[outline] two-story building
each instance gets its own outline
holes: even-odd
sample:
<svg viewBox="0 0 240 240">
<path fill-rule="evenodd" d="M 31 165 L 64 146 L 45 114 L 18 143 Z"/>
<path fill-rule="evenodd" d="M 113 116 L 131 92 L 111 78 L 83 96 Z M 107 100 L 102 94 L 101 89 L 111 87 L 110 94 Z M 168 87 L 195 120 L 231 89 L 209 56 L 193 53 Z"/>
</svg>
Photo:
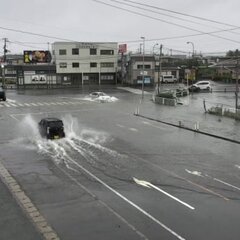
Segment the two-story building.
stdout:
<svg viewBox="0 0 240 240">
<path fill-rule="evenodd" d="M 53 56 L 53 60 L 56 65 L 57 82 L 61 82 L 62 85 L 66 85 L 79 86 L 89 84 L 111 84 L 116 83 L 117 68 L 118 54 L 118 44 L 114 42 L 56 42 L 52 44 Z"/>
<path fill-rule="evenodd" d="M 174 58 L 166 56 L 162 56 L 161 61 L 161 68 L 160 70 L 160 65 L 159 56 L 154 55 L 150 54 L 145 54 L 143 59 L 143 55 L 138 53 L 139 54 L 129 54 L 128 58 L 127 69 L 127 74 L 126 78 L 125 83 L 132 85 L 138 85 L 142 84 L 143 76 L 143 61 L 144 63 L 144 84 L 147 85 L 153 85 L 157 83 L 160 78 L 160 76 L 167 75 L 173 75 L 174 79 L 175 78 L 178 82 L 180 78 L 180 68 L 176 63 L 172 64 L 171 63 Z"/>
</svg>

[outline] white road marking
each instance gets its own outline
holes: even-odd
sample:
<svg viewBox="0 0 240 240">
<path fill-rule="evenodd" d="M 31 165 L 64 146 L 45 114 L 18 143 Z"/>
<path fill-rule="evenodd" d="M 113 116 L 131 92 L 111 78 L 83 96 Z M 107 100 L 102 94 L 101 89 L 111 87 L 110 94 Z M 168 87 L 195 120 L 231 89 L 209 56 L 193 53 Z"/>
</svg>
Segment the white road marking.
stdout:
<svg viewBox="0 0 240 240">
<path fill-rule="evenodd" d="M 13 113 L 11 116 L 10 114 L 10 117 L 19 122 L 19 118 L 18 120 L 14 115 Z"/>
<path fill-rule="evenodd" d="M 201 177 L 203 177 L 201 172 L 195 171 L 191 171 L 187 169 L 184 170 L 190 174 L 195 175 Z"/>
<path fill-rule="evenodd" d="M 8 107 L 12 107 L 11 106 L 5 103 L 4 106 Z"/>
<path fill-rule="evenodd" d="M 30 104 L 26 103 L 23 104 L 26 106 L 32 106 Z"/>
<path fill-rule="evenodd" d="M 138 130 L 134 128 L 129 128 L 129 130 L 134 132 L 138 132 Z"/>
<path fill-rule="evenodd" d="M 13 103 L 8 103 L 10 106 L 17 107 L 17 105 Z"/>
<path fill-rule="evenodd" d="M 39 102 L 37 103 L 36 104 L 40 106 L 44 106 L 44 104 Z"/>
<path fill-rule="evenodd" d="M 139 185 L 141 185 L 145 187 L 152 188 L 164 194 L 178 202 L 187 207 L 191 209 L 192 210 L 196 209 L 195 208 L 179 199 L 170 194 L 165 191 L 154 185 L 149 182 L 143 180 L 139 180 L 135 178 L 132 179 Z"/>
<path fill-rule="evenodd" d="M 154 127 L 155 128 L 162 129 L 160 130 L 165 130 L 166 128 L 159 126 L 157 126 L 151 123 L 146 121 L 142 121 L 143 124 Z"/>
<path fill-rule="evenodd" d="M 55 105 L 57 104 L 55 102 L 51 102 L 48 104 Z"/>
<path fill-rule="evenodd" d="M 115 125 L 121 128 L 125 128 L 126 127 L 120 124 L 117 124 Z"/>
<path fill-rule="evenodd" d="M 240 165 L 235 165 L 236 168 L 240 169 Z"/>
<path fill-rule="evenodd" d="M 238 190 L 240 191 L 240 188 L 228 183 L 216 178 L 213 178 L 214 180 L 219 182 L 223 184 Z"/>
<path fill-rule="evenodd" d="M 13 100 L 8 98 L 7 101 L 8 102 L 16 103 L 16 100 Z"/>
<path fill-rule="evenodd" d="M 142 233 L 138 230 L 130 223 L 123 217 L 114 210 L 107 204 L 101 200 L 93 193 L 81 183 L 71 175 L 67 172 L 64 169 L 60 168 L 58 164 L 55 164 L 55 166 L 67 176 L 80 187 L 83 189 L 91 196 L 95 199 L 101 204 L 114 215 L 118 218 L 124 223 L 138 235 L 139 235 L 142 239 L 147 240 L 149 239 Z"/>
<path fill-rule="evenodd" d="M 201 177 L 207 177 L 213 180 L 221 183 L 232 188 L 236 189 L 240 191 L 240 188 L 224 181 L 217 178 L 212 177 L 207 174 L 203 174 L 205 175 L 203 176 L 201 172 L 196 171 L 192 171 L 192 172 L 186 169 L 185 169 L 188 173 Z"/>
<path fill-rule="evenodd" d="M 17 104 L 22 107 L 24 106 L 24 105 L 20 103 Z"/>
<path fill-rule="evenodd" d="M 39 106 L 34 103 L 29 103 L 33 106 Z"/>
<path fill-rule="evenodd" d="M 50 104 L 46 102 L 43 102 L 44 104 L 49 106 Z"/>
<path fill-rule="evenodd" d="M 130 200 L 114 189 L 107 184 L 99 178 L 92 173 L 86 169 L 81 165 L 74 160 L 72 159 L 68 159 L 77 166 L 94 179 L 116 195 L 133 207 L 153 221 L 159 225 L 167 231 L 176 237 L 181 240 L 185 240 L 186 239 L 182 237 L 164 224 L 157 219 L 151 215 L 146 211 Z"/>
</svg>

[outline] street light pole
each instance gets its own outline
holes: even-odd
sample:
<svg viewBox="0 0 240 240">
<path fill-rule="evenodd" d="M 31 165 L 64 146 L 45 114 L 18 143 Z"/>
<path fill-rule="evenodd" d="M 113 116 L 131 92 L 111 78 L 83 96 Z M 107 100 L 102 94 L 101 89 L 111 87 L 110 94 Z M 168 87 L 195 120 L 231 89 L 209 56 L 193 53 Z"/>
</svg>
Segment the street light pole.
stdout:
<svg viewBox="0 0 240 240">
<path fill-rule="evenodd" d="M 159 60 L 158 76 L 158 95 L 160 92 L 160 88 L 161 81 L 160 77 L 161 79 L 162 65 L 162 49 L 163 45 L 161 43 L 160 47 Z"/>
<path fill-rule="evenodd" d="M 236 77 L 236 83 L 235 98 L 236 96 L 235 103 L 236 118 L 237 120 L 238 114 L 238 101 L 239 87 L 238 83 L 239 79 L 239 60 L 237 57 L 237 62 Z"/>
<path fill-rule="evenodd" d="M 195 52 L 194 43 L 189 41 L 188 40 L 187 44 L 191 44 L 192 46 L 192 50 L 193 48 L 192 53 L 192 58 L 194 58 Z"/>
<path fill-rule="evenodd" d="M 155 45 L 154 43 L 153 50 L 153 57 L 154 55 L 154 51 L 155 47 L 159 44 L 157 42 Z"/>
<path fill-rule="evenodd" d="M 145 60 L 144 62 L 145 58 L 144 60 L 145 55 L 144 57 L 145 53 L 145 37 L 141 37 L 141 38 L 143 41 L 143 56 L 142 61 L 143 65 L 142 72 L 142 100 L 144 97 L 144 86 L 145 76 L 145 72 L 144 74 L 145 69 L 144 64 L 145 66 Z"/>
</svg>

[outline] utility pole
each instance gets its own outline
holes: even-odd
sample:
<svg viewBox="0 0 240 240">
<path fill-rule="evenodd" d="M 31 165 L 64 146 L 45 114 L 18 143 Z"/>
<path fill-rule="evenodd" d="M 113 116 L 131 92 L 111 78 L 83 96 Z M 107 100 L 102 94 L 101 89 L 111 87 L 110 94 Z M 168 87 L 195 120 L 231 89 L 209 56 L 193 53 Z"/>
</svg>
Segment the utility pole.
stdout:
<svg viewBox="0 0 240 240">
<path fill-rule="evenodd" d="M 237 58 L 237 64 L 236 68 L 237 66 L 236 73 L 236 88 L 235 95 L 236 97 L 235 102 L 235 106 L 236 118 L 237 120 L 238 114 L 238 99 L 239 87 L 238 83 L 239 79 L 239 58 Z"/>
<path fill-rule="evenodd" d="M 8 39 L 7 38 L 3 38 L 4 44 L 3 50 L 4 50 L 3 62 L 2 75 L 2 85 L 4 88 L 5 84 L 5 71 L 6 57 L 6 53 L 8 52 L 6 44 L 7 44 Z"/>
<path fill-rule="evenodd" d="M 143 41 L 143 51 L 142 58 L 143 56 L 142 61 L 142 66 L 143 64 L 142 71 L 143 69 L 142 74 L 142 101 L 144 98 L 144 88 L 145 74 L 145 37 L 141 37 L 141 38 Z"/>
<path fill-rule="evenodd" d="M 158 96 L 160 92 L 160 88 L 161 81 L 160 77 L 161 79 L 162 65 L 162 49 L 163 45 L 161 43 L 160 47 L 159 60 L 158 76 Z"/>
</svg>

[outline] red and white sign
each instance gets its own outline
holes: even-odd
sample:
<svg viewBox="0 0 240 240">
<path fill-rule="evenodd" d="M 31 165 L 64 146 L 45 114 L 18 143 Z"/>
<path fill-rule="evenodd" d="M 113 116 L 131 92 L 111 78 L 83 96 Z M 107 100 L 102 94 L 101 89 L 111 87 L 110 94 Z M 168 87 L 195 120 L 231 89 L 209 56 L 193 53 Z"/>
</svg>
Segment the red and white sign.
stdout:
<svg viewBox="0 0 240 240">
<path fill-rule="evenodd" d="M 127 51 L 127 44 L 120 44 L 119 47 L 119 51 L 117 52 L 122 53 L 126 53 Z"/>
</svg>

